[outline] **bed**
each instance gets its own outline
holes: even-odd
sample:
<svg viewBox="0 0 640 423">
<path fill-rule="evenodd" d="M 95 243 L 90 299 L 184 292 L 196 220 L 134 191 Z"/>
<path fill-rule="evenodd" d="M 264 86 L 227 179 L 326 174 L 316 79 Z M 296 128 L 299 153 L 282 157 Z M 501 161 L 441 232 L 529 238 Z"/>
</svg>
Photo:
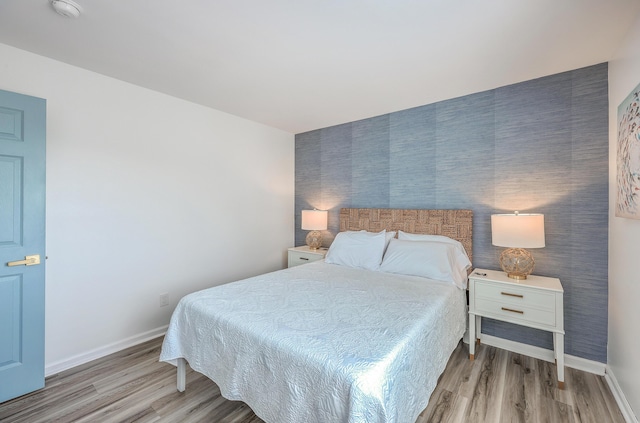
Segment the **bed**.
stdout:
<svg viewBox="0 0 640 423">
<path fill-rule="evenodd" d="M 428 234 L 448 237 L 461 245 L 470 260 L 472 252 L 472 211 L 462 210 L 341 209 L 340 231 L 325 260 L 307 264 L 211 288 L 185 296 L 176 307 L 163 344 L 160 360 L 178 366 L 178 390 L 185 390 L 185 364 L 212 379 L 226 398 L 246 402 L 260 418 L 269 423 L 302 422 L 366 422 L 370 423 L 413 422 L 425 407 L 441 373 L 466 328 L 466 296 L 462 285 L 394 271 L 392 264 L 381 270 L 387 257 L 401 257 L 400 265 L 406 266 L 406 256 L 396 255 L 404 248 L 429 247 L 430 241 L 408 239 L 413 234 Z M 380 268 L 359 268 L 337 263 L 343 256 L 337 253 L 349 236 L 378 242 L 384 232 L 385 242 Z M 399 231 L 396 239 L 390 239 L 390 231 Z"/>
</svg>

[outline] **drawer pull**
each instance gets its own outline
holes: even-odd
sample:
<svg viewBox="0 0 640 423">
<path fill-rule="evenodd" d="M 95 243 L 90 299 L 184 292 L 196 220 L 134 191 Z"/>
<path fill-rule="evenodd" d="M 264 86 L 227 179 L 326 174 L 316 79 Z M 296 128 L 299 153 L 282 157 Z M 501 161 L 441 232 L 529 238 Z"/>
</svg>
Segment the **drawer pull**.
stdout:
<svg viewBox="0 0 640 423">
<path fill-rule="evenodd" d="M 501 292 L 501 295 L 510 296 L 519 298 L 523 298 L 523 295 L 518 294 L 514 294 L 505 292 Z"/>
<path fill-rule="evenodd" d="M 522 314 L 524 314 L 524 312 L 519 310 L 509 309 L 511 308 L 502 307 L 503 312 L 504 311 L 506 311 Z"/>
<path fill-rule="evenodd" d="M 310 259 L 306 257 L 299 257 L 300 260 L 304 260 L 307 261 Z"/>
</svg>

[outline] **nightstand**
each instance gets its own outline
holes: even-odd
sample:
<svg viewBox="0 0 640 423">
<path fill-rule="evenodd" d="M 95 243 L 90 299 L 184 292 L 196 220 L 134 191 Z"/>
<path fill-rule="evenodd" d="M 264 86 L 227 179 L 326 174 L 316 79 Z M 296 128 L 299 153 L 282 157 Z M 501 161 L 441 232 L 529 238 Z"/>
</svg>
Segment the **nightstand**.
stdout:
<svg viewBox="0 0 640 423">
<path fill-rule="evenodd" d="M 553 332 L 554 357 L 556 360 L 559 388 L 564 389 L 564 328 L 563 305 L 563 288 L 559 279 L 529 275 L 526 280 L 517 280 L 509 278 L 504 272 L 481 269 L 474 269 L 469 278 L 469 342 L 470 360 L 474 359 L 476 340 L 480 341 L 481 327 L 481 318 L 486 317 L 502 321 Z"/>
<path fill-rule="evenodd" d="M 293 267 L 299 265 L 304 264 L 323 259 L 326 256 L 327 250 L 326 248 L 321 248 L 314 250 L 307 246 L 302 246 L 298 247 L 293 247 L 288 249 L 288 267 Z"/>
</svg>

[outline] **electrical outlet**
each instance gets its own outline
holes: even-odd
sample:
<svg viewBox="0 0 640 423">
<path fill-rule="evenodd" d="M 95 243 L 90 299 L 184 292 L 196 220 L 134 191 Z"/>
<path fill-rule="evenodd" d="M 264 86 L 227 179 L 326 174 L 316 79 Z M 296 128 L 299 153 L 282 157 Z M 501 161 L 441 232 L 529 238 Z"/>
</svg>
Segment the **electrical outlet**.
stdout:
<svg viewBox="0 0 640 423">
<path fill-rule="evenodd" d="M 169 294 L 167 293 L 161 293 L 159 297 L 159 303 L 160 307 L 168 306 L 169 304 Z"/>
</svg>

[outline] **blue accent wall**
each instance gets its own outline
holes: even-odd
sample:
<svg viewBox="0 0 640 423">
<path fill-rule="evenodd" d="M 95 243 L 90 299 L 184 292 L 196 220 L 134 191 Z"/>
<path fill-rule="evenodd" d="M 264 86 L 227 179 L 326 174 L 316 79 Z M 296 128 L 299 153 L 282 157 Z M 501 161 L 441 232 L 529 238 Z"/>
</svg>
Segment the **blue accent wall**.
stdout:
<svg viewBox="0 0 640 423">
<path fill-rule="evenodd" d="M 474 210 L 474 266 L 497 269 L 500 249 L 491 245 L 490 214 L 518 211 L 545 213 L 546 248 L 531 250 L 536 260 L 535 274 L 560 278 L 565 290 L 565 308 L 566 354 L 606 363 L 607 341 L 608 203 L 608 65 L 604 63 L 593 66 L 402 111 L 296 135 L 295 184 L 296 245 L 303 245 L 306 232 L 300 229 L 300 210 L 314 208 L 329 210 L 329 229 L 325 234 L 327 244 L 337 232 L 339 209 L 343 207 L 416 208 L 468 208 Z M 483 333 L 552 349 L 552 335 L 541 331 L 487 320 L 483 325 Z"/>
</svg>

